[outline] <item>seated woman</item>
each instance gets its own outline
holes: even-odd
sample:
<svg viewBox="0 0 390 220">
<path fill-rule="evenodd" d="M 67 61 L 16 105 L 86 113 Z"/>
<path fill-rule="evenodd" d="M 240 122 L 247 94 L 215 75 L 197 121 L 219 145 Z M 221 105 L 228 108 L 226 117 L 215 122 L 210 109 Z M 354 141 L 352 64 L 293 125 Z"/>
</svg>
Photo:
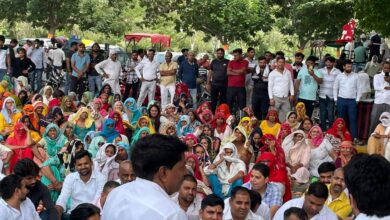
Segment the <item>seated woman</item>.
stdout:
<svg viewBox="0 0 390 220">
<path fill-rule="evenodd" d="M 254 152 L 254 157 L 257 158 L 259 154 L 260 150 L 260 149 L 262 146 L 261 139 L 263 135 L 261 129 L 259 127 L 255 127 L 252 132 L 250 136 L 249 135 L 249 140 L 252 148 Z"/>
<path fill-rule="evenodd" d="M 42 113 L 45 117 L 47 115 L 49 111 L 48 107 L 49 106 L 44 103 L 43 103 L 43 99 L 44 100 L 42 95 L 40 94 L 35 94 L 31 100 L 31 104 L 34 105 L 34 103 L 38 102 L 42 102 L 43 104 L 43 107 Z"/>
<path fill-rule="evenodd" d="M 177 136 L 180 138 L 186 136 L 186 135 L 195 132 L 191 130 L 190 125 L 190 117 L 187 115 L 182 115 L 180 118 L 179 122 L 177 124 L 176 128 L 177 132 Z"/>
<path fill-rule="evenodd" d="M 160 119 L 161 123 L 166 123 L 164 122 L 170 121 L 176 123 L 179 119 L 179 115 L 177 114 L 176 107 L 174 104 L 168 104 L 165 108 L 162 114 Z"/>
<path fill-rule="evenodd" d="M 253 149 L 252 149 L 244 128 L 241 126 L 237 126 L 233 131 L 232 135 L 228 138 L 224 140 L 223 139 L 223 144 L 226 143 L 230 142 L 234 144 L 237 150 L 237 154 L 238 154 L 240 160 L 241 160 L 245 163 L 247 167 L 249 166 L 250 162 L 252 162 L 255 160 L 254 155 Z"/>
<path fill-rule="evenodd" d="M 179 99 L 173 101 L 174 104 L 177 108 L 177 112 L 182 114 L 186 114 L 188 110 L 189 109 L 193 106 L 190 103 L 189 99 L 190 99 L 186 94 L 182 93 L 179 95 Z"/>
<path fill-rule="evenodd" d="M 138 107 L 137 104 L 136 100 L 134 98 L 130 97 L 125 100 L 124 105 L 125 108 L 129 119 L 129 122 L 133 125 L 135 124 L 142 115 L 141 112 Z"/>
<path fill-rule="evenodd" d="M 206 175 L 204 172 L 204 165 L 199 163 L 198 157 L 194 154 L 190 153 L 186 153 L 185 155 L 186 163 L 186 167 L 189 172 L 196 178 L 198 184 L 197 185 L 197 192 L 202 194 L 203 195 L 207 195 L 212 194 L 212 190 L 209 188 L 210 184 L 209 183 Z"/>
<path fill-rule="evenodd" d="M 97 153 L 101 147 L 105 144 L 105 140 L 103 136 L 96 136 L 94 137 L 93 137 L 91 142 L 87 149 L 88 151 L 91 155 L 92 159 L 96 157 Z"/>
<path fill-rule="evenodd" d="M 194 150 L 192 152 L 198 157 L 200 165 L 204 167 L 204 166 L 208 166 L 211 162 L 209 159 L 209 157 L 208 152 L 204 146 L 199 143 L 197 144 L 195 144 L 192 149 Z"/>
<path fill-rule="evenodd" d="M 148 106 L 148 115 L 150 119 L 155 130 L 156 131 L 158 131 L 160 126 L 160 118 L 161 114 L 160 107 L 156 104 L 150 104 L 152 105 Z"/>
<path fill-rule="evenodd" d="M 299 129 L 304 131 L 306 136 L 308 136 L 310 130 L 313 126 L 314 125 L 312 120 L 309 118 L 305 118 L 301 123 Z"/>
<path fill-rule="evenodd" d="M 126 112 L 126 108 L 125 108 L 123 103 L 120 101 L 116 101 L 113 106 L 113 111 L 116 111 L 120 113 L 122 118 L 122 122 L 123 121 L 129 122 L 129 118 L 127 114 L 127 111 L 129 111 L 128 109 Z"/>
<path fill-rule="evenodd" d="M 332 145 L 335 152 L 336 153 L 338 154 L 340 152 L 339 147 L 342 141 L 352 141 L 352 137 L 349 131 L 348 130 L 345 122 L 344 119 L 340 118 L 336 118 L 331 128 L 329 128 L 327 132 L 326 137 Z"/>
<path fill-rule="evenodd" d="M 104 118 L 108 116 L 108 112 L 104 109 L 102 108 L 103 104 L 102 100 L 99 98 L 94 98 L 93 103 L 93 105 L 94 109 L 93 109 L 95 113 L 100 115 L 103 119 Z"/>
<path fill-rule="evenodd" d="M 216 110 L 215 113 L 216 114 L 220 112 L 224 114 L 225 116 L 225 118 L 226 122 L 231 115 L 229 106 L 227 104 L 223 103 L 224 104 L 219 105 Z"/>
<path fill-rule="evenodd" d="M 51 109 L 48 115 L 47 115 L 45 120 L 55 124 L 57 124 L 57 126 L 61 128 L 62 126 L 66 121 L 62 111 L 60 107 L 54 106 L 56 107 L 51 108 Z"/>
<path fill-rule="evenodd" d="M 52 87 L 48 85 L 44 87 L 43 90 L 42 97 L 43 95 L 43 100 L 42 100 L 45 105 L 47 106 L 49 103 L 53 98 L 52 94 L 53 94 L 54 91 Z"/>
<path fill-rule="evenodd" d="M 225 114 L 221 112 L 217 112 L 215 116 L 215 117 L 211 123 L 211 125 L 214 130 L 214 137 L 217 137 L 221 139 L 222 140 L 228 137 L 232 134 L 232 130 L 231 126 L 227 124 Z"/>
<path fill-rule="evenodd" d="M 210 110 L 211 112 L 211 103 L 209 101 L 205 101 L 201 103 L 196 110 L 196 114 L 199 115 L 206 111 L 206 110 Z"/>
<path fill-rule="evenodd" d="M 126 135 L 125 129 L 124 127 L 122 118 L 120 113 L 114 110 L 115 111 L 112 111 L 108 117 L 109 118 L 114 120 L 115 122 L 115 130 L 119 132 L 120 134 L 125 135 Z"/>
<path fill-rule="evenodd" d="M 198 144 L 198 140 L 196 136 L 194 134 L 190 133 L 191 134 L 188 134 L 182 138 L 182 141 L 187 145 L 188 149 L 189 152 L 193 152 L 193 148 L 195 144 Z"/>
<path fill-rule="evenodd" d="M 66 119 L 70 116 L 68 115 L 74 114 L 77 110 L 77 109 L 76 105 L 71 97 L 64 97 L 62 100 L 61 108 Z"/>
<path fill-rule="evenodd" d="M 213 114 L 211 110 L 207 109 L 205 110 L 204 110 L 199 114 L 198 115 L 202 124 L 210 124 L 213 120 Z"/>
<path fill-rule="evenodd" d="M 30 117 L 32 125 L 36 131 L 37 130 L 40 134 L 43 134 L 46 126 L 49 124 L 47 123 L 49 122 L 45 121 L 45 116 L 43 112 L 44 108 L 44 103 L 40 101 L 37 101 L 33 103 L 33 105 L 34 111 L 32 115 L 30 115 Z"/>
<path fill-rule="evenodd" d="M 103 128 L 99 135 L 100 136 L 104 137 L 107 143 L 112 143 L 114 142 L 116 137 L 120 135 L 118 131 L 115 130 L 115 121 L 112 119 L 106 119 L 104 122 Z"/>
<path fill-rule="evenodd" d="M 46 128 L 42 138 L 37 144 L 33 146 L 32 150 L 35 157 L 34 161 L 38 162 L 41 167 L 41 171 L 43 175 L 41 179 L 42 183 L 49 188 L 52 200 L 56 201 L 59 195 L 62 185 L 64 178 L 65 173 L 63 164 L 65 159 L 59 157 L 62 157 L 66 154 L 66 145 L 68 141 L 66 137 L 62 134 L 59 128 L 56 124 L 50 123 Z"/>
<path fill-rule="evenodd" d="M 31 136 L 31 134 L 27 126 L 20 122 L 17 122 L 14 127 L 13 132 L 14 130 L 14 136 L 12 137 L 8 137 L 6 140 L 5 146 L 12 150 L 13 150 L 13 155 L 10 160 L 10 172 L 12 173 L 14 165 L 21 159 L 26 158 L 33 159 L 33 155 L 32 151 L 31 146 L 33 142 Z"/>
<path fill-rule="evenodd" d="M 131 144 L 130 145 L 130 149 L 132 149 L 132 148 L 137 141 L 142 138 L 145 137 L 145 136 L 150 134 L 150 129 L 146 127 L 143 127 L 137 131 L 132 138 Z"/>
<path fill-rule="evenodd" d="M 246 135 L 247 136 L 249 136 L 251 133 L 253 128 L 252 127 L 252 121 L 250 117 L 243 117 L 240 121 L 238 125 L 243 127 L 245 129 Z"/>
<path fill-rule="evenodd" d="M 213 163 L 203 169 L 215 194 L 221 198 L 229 197 L 232 189 L 237 186 L 241 186 L 243 183 L 242 179 L 246 172 L 246 168 L 244 162 L 239 159 L 237 149 L 233 143 L 226 143 L 222 148 L 219 154 L 213 162 Z"/>
<path fill-rule="evenodd" d="M 26 115 L 24 115 L 19 121 L 23 123 L 29 130 L 31 134 L 32 141 L 33 143 L 31 144 L 35 144 L 37 143 L 41 140 L 41 136 L 40 135 L 33 127 L 31 123 L 31 122 L 30 118 Z M 10 137 L 14 136 L 14 132 L 12 132 L 9 137 Z"/>
<path fill-rule="evenodd" d="M 111 112 L 112 108 L 109 100 L 110 96 L 106 93 L 102 93 L 99 97 L 101 99 L 102 103 L 102 110 L 106 111 L 107 113 Z"/>
<path fill-rule="evenodd" d="M 22 116 L 22 114 L 17 110 L 15 101 L 12 97 L 7 97 L 4 101 L 3 103 L 1 112 L 0 117 L 0 134 L 4 137 L 8 136 L 13 130 L 17 122 Z"/>
<path fill-rule="evenodd" d="M 381 123 L 377 125 L 376 129 L 374 131 L 371 135 L 368 141 L 367 146 L 367 153 L 370 154 L 378 154 L 384 156 L 385 156 L 386 146 L 389 142 L 390 138 L 390 113 L 388 112 L 384 112 L 380 115 L 379 119 Z"/>
<path fill-rule="evenodd" d="M 276 137 L 280 128 L 281 125 L 280 125 L 278 117 L 278 114 L 276 110 L 270 109 L 267 114 L 265 120 L 262 121 L 260 125 L 261 130 L 263 134 L 263 135 L 268 134 L 270 134 Z"/>
<path fill-rule="evenodd" d="M 175 136 L 177 135 L 176 126 L 173 122 L 167 121 L 169 122 L 165 122 L 161 124 L 159 131 L 160 134 L 167 135 Z"/>
<path fill-rule="evenodd" d="M 116 146 L 116 145 L 109 143 L 105 143 L 99 150 L 96 156 L 97 157 L 93 159 L 94 169 L 104 175 L 107 179 L 107 181 L 113 181 L 117 179 L 118 179 L 117 172 L 113 172 L 119 168 L 119 164 L 115 161 L 115 157 L 117 156 L 118 150 Z"/>
<path fill-rule="evenodd" d="M 291 129 L 289 124 L 285 122 L 285 123 L 282 124 L 277 136 L 277 141 L 279 145 L 281 145 L 283 141 L 288 135 L 292 133 Z"/>
<path fill-rule="evenodd" d="M 336 168 L 340 168 L 343 167 L 348 164 L 352 157 L 356 154 L 357 154 L 357 150 L 352 146 L 352 142 L 348 141 L 343 141 L 340 146 L 340 154 L 336 160 L 335 163 Z"/>
<path fill-rule="evenodd" d="M 286 120 L 285 123 L 288 123 L 290 126 L 292 132 L 293 132 L 299 129 L 300 124 L 298 120 L 297 121 L 298 114 L 296 112 L 292 111 L 288 112 L 286 116 Z"/>
<path fill-rule="evenodd" d="M 143 116 L 141 117 L 140 117 L 135 125 L 135 132 L 137 132 L 140 128 L 145 127 L 149 128 L 151 134 L 157 133 L 156 132 L 149 117 L 147 116 Z"/>
<path fill-rule="evenodd" d="M 74 123 L 74 133 L 77 137 L 78 139 L 83 140 L 84 140 L 85 136 L 89 131 L 93 131 L 95 130 L 94 121 L 92 117 L 91 116 L 90 111 L 85 107 L 81 107 L 77 112 L 72 118 L 72 122 Z"/>
<path fill-rule="evenodd" d="M 304 122 L 303 121 L 304 119 L 309 118 L 306 114 L 306 108 L 304 103 L 302 102 L 298 102 L 295 107 L 295 110 L 297 114 L 297 119 L 298 123 Z"/>
<path fill-rule="evenodd" d="M 69 142 L 76 139 L 77 137 L 75 136 L 73 126 L 74 128 L 74 123 L 73 125 L 70 121 L 66 122 L 62 125 L 61 130 L 61 131 L 65 136 L 68 140 Z"/>
<path fill-rule="evenodd" d="M 310 147 L 307 145 L 304 131 L 300 130 L 297 130 L 285 138 L 282 144 L 283 149 L 286 157 L 286 164 L 288 173 L 291 177 L 295 179 L 295 181 L 301 184 L 307 183 L 310 178 L 309 166 L 310 158 Z"/>
<path fill-rule="evenodd" d="M 83 139 L 83 143 L 85 147 L 85 149 L 88 149 L 91 143 L 92 143 L 92 139 L 98 135 L 98 132 L 94 131 L 89 131 L 85 136 L 84 141 Z"/>
<path fill-rule="evenodd" d="M 318 177 L 319 177 L 318 171 L 318 167 L 324 162 L 332 162 L 336 159 L 336 155 L 333 149 L 333 148 L 332 144 L 327 140 L 329 139 L 324 138 L 321 128 L 318 126 L 313 126 L 309 133 L 308 140 L 308 144 L 311 150 L 309 170 L 311 174 L 311 176 Z"/>
</svg>

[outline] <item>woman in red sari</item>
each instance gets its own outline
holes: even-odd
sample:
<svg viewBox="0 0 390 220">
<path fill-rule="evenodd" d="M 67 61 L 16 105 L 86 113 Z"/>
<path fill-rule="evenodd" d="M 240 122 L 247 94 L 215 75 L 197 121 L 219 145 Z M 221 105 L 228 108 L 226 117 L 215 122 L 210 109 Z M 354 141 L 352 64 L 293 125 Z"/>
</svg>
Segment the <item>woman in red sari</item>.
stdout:
<svg viewBox="0 0 390 220">
<path fill-rule="evenodd" d="M 330 142 L 335 150 L 335 151 L 338 155 L 340 151 L 340 146 L 343 141 L 352 141 L 352 137 L 349 131 L 348 130 L 345 122 L 344 119 L 340 118 L 336 118 L 331 128 L 328 129 L 326 136 L 327 138 Z"/>
<path fill-rule="evenodd" d="M 196 110 L 197 115 L 199 115 L 203 113 L 204 111 L 209 110 L 211 111 L 211 106 L 210 102 L 206 101 L 205 101 L 201 103 Z"/>
<path fill-rule="evenodd" d="M 292 133 L 292 132 L 291 128 L 289 124 L 285 122 L 286 123 L 281 124 L 281 126 L 278 133 L 277 140 L 278 145 L 281 146 L 281 145 L 283 141 L 288 135 Z"/>
<path fill-rule="evenodd" d="M 116 111 L 112 111 L 109 116 L 109 118 L 113 119 L 115 122 L 115 130 L 119 132 L 120 134 L 125 135 L 126 135 L 126 134 L 123 124 L 122 117 L 120 113 Z"/>
<path fill-rule="evenodd" d="M 24 158 L 34 159 L 33 158 L 33 153 L 31 147 L 33 143 L 30 132 L 27 126 L 25 126 L 22 122 L 18 122 L 14 127 L 14 136 L 10 137 L 7 138 L 5 146 L 6 146 L 12 150 L 14 154 L 13 155 L 10 161 L 10 172 L 14 171 L 13 170 L 14 165 L 20 160 Z"/>
<path fill-rule="evenodd" d="M 226 120 L 231 116 L 230 111 L 230 109 L 228 105 L 226 104 L 222 104 L 218 106 L 215 112 L 216 115 L 219 112 L 223 113 L 225 116 L 225 120 Z"/>
</svg>

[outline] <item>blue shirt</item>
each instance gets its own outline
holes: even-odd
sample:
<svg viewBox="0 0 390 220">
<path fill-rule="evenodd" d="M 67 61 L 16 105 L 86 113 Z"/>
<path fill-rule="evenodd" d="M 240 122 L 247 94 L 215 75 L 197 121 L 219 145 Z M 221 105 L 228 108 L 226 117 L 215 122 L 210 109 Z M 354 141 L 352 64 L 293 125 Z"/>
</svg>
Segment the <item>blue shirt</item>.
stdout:
<svg viewBox="0 0 390 220">
<path fill-rule="evenodd" d="M 283 201 L 282 194 L 277 185 L 276 185 L 272 183 L 268 183 L 266 189 L 265 195 L 262 198 L 262 202 L 266 203 L 269 207 L 276 206 L 281 206 L 283 205 Z M 250 182 L 248 182 L 242 185 L 242 186 L 248 189 L 252 190 L 252 186 Z"/>
<path fill-rule="evenodd" d="M 90 61 L 90 57 L 89 55 L 84 53 L 83 57 L 82 55 L 81 57 L 78 52 L 77 52 L 73 54 L 71 58 L 71 62 L 75 64 L 76 68 L 81 71 L 82 70 L 84 69 L 86 65 L 89 65 Z M 76 77 L 78 76 L 77 72 L 73 70 L 72 72 L 72 76 Z M 84 73 L 83 77 L 87 76 L 86 75 L 86 73 Z"/>
<path fill-rule="evenodd" d="M 310 75 L 307 68 L 304 68 L 299 71 L 297 78 L 298 79 L 300 80 L 299 95 L 298 97 L 302 99 L 309 100 L 313 101 L 316 100 L 316 93 L 318 88 L 318 84 L 314 77 Z M 323 78 L 323 76 L 321 72 L 317 71 L 317 69 L 313 69 L 314 73 L 317 77 L 322 78 Z"/>
<path fill-rule="evenodd" d="M 192 64 L 189 63 L 187 59 L 180 64 L 179 71 L 179 78 L 182 82 L 186 84 L 189 89 L 195 89 L 196 87 L 196 80 L 198 76 L 199 72 L 199 68 L 198 65 L 195 60 L 194 60 Z"/>
</svg>

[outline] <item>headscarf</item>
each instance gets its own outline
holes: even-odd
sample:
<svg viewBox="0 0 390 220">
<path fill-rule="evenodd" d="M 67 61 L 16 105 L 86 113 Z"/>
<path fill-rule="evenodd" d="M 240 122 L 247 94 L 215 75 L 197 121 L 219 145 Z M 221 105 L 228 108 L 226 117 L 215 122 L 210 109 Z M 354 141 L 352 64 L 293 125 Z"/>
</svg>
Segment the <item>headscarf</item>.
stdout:
<svg viewBox="0 0 390 220">
<path fill-rule="evenodd" d="M 212 122 L 213 118 L 213 114 L 211 110 L 208 109 L 203 111 L 199 114 L 198 114 L 200 119 L 203 124 L 208 124 Z M 206 115 L 209 115 L 209 119 L 207 121 L 204 116 Z"/>
<path fill-rule="evenodd" d="M 159 133 L 164 135 L 168 135 L 167 132 L 168 128 L 172 127 L 173 128 L 176 130 L 176 126 L 173 122 L 169 121 L 162 123 L 159 129 Z"/>
<path fill-rule="evenodd" d="M 139 129 L 134 135 L 131 142 L 131 147 L 133 147 L 135 143 L 139 140 L 141 135 L 143 132 L 147 132 L 147 134 L 151 134 L 150 129 L 147 127 L 143 127 Z"/>
<path fill-rule="evenodd" d="M 51 109 L 49 113 L 46 117 L 47 120 L 52 121 L 55 119 L 57 114 L 61 115 L 63 118 L 59 123 L 58 125 L 61 125 L 62 124 L 64 120 L 64 116 L 62 111 L 60 107 L 55 106 L 55 107 Z"/>
<path fill-rule="evenodd" d="M 93 101 L 93 96 L 92 92 L 88 91 L 87 91 L 83 93 L 83 97 L 86 97 L 87 99 L 87 103 L 83 103 L 87 105 L 88 104 Z M 84 101 L 83 99 L 82 101 Z"/>
<path fill-rule="evenodd" d="M 119 132 L 115 130 L 115 121 L 112 119 L 109 118 L 104 121 L 104 122 L 102 131 L 99 134 L 99 135 L 104 137 L 108 143 L 112 143 L 119 134 Z M 109 125 L 112 125 L 112 128 L 109 128 Z"/>
<path fill-rule="evenodd" d="M 248 117 L 244 117 L 240 120 L 239 125 L 240 126 L 242 126 L 245 130 L 247 136 L 249 136 L 251 134 L 252 130 L 252 122 L 250 118 Z M 247 120 L 248 124 L 249 125 L 245 126 L 243 125 L 244 121 L 245 123 Z"/>
<path fill-rule="evenodd" d="M 236 147 L 233 143 L 229 142 L 227 143 L 225 143 L 221 148 L 219 153 L 214 160 L 215 161 L 221 160 L 220 159 L 220 155 L 224 153 L 225 149 L 232 149 L 232 151 L 233 151 L 231 156 L 224 156 L 224 158 L 227 162 L 242 163 L 245 168 L 246 166 L 243 161 L 239 159 L 238 151 Z"/>
<path fill-rule="evenodd" d="M 390 133 L 390 113 L 388 112 L 384 112 L 380 115 L 379 119 L 382 125 L 383 126 L 385 127 L 385 131 L 384 133 L 385 135 L 389 135 Z M 385 144 L 387 144 L 389 140 L 389 138 L 385 138 L 384 141 Z M 386 117 L 388 118 L 385 118 Z"/>
<path fill-rule="evenodd" d="M 215 116 L 212 122 L 210 123 L 213 129 L 217 129 L 219 133 L 224 133 L 227 125 L 225 117 L 225 114 L 221 112 L 217 112 L 215 115 Z M 217 126 L 217 120 L 219 119 L 223 119 L 223 121 L 222 125 Z"/>
<path fill-rule="evenodd" d="M 147 116 L 143 116 L 139 118 L 137 122 L 135 128 L 136 126 L 136 130 L 141 128 L 141 127 L 140 123 L 142 119 L 145 119 L 147 123 L 147 127 L 149 128 L 150 132 L 150 134 L 155 134 L 156 132 L 149 117 Z"/>
<path fill-rule="evenodd" d="M 350 133 L 347 129 L 346 124 L 344 120 L 345 119 L 340 118 L 336 118 L 331 128 L 328 129 L 327 133 L 341 139 L 341 138 L 338 134 L 338 125 L 341 121 L 343 124 L 342 132 L 345 139 L 345 141 L 352 141 L 352 138 Z"/>
<path fill-rule="evenodd" d="M 284 140 L 282 144 L 282 147 L 285 153 L 286 157 L 286 162 L 290 163 L 293 161 L 299 161 L 305 151 L 309 148 L 307 144 L 306 143 L 306 136 L 303 130 L 297 130 L 287 136 Z M 294 143 L 294 135 L 299 134 L 303 135 L 303 139 L 299 141 L 296 143 Z M 304 164 L 305 167 L 307 165 L 309 161 L 307 161 L 307 164 Z"/>
<path fill-rule="evenodd" d="M 134 125 L 142 115 L 142 114 L 138 107 L 137 103 L 134 98 L 130 97 L 131 98 L 127 98 L 124 103 L 124 108 L 126 108 L 132 112 L 132 116 L 130 117 L 129 115 L 129 119 L 132 125 Z M 129 103 L 131 103 L 131 104 L 129 107 Z"/>
<path fill-rule="evenodd" d="M 116 145 L 111 143 L 105 143 L 98 151 L 96 157 L 94 160 L 94 167 L 106 177 L 108 177 L 109 173 L 111 170 L 119 167 L 119 165 L 116 161 L 115 163 L 115 158 L 118 152 L 118 149 Z M 108 146 L 113 146 L 115 152 L 113 156 L 109 157 L 106 155 L 105 151 Z"/>
<path fill-rule="evenodd" d="M 98 113 L 104 118 L 105 117 L 109 114 L 108 113 L 103 107 L 103 103 L 101 99 L 99 98 L 95 98 L 93 101 L 94 104 L 100 104 L 101 107 Z"/>
<path fill-rule="evenodd" d="M 77 110 L 77 108 L 73 100 L 73 99 L 68 96 L 69 97 L 64 97 L 61 104 L 61 108 L 63 111 L 64 112 L 76 112 Z M 68 107 L 66 106 L 66 102 L 67 100 L 71 100 L 72 103 L 70 107 Z"/>
<path fill-rule="evenodd" d="M 185 135 L 185 136 L 183 140 L 185 143 L 188 139 L 192 139 L 194 141 L 194 145 L 198 143 L 198 141 L 197 137 L 193 134 L 189 134 Z"/>
<path fill-rule="evenodd" d="M 45 141 L 47 145 L 47 151 L 49 156 L 54 156 L 58 154 L 58 150 L 64 147 L 65 143 L 67 142 L 67 138 L 61 132 L 59 128 L 56 124 L 52 123 L 50 123 L 45 129 L 43 136 L 43 138 Z M 51 139 L 48 135 L 49 131 L 53 128 L 54 128 L 57 134 L 58 135 L 54 138 L 56 139 Z"/>
<path fill-rule="evenodd" d="M 85 149 L 89 149 L 89 146 L 90 144 L 87 143 L 87 137 L 90 137 L 91 139 L 91 143 L 92 145 L 92 142 L 93 138 L 97 136 L 98 134 L 99 133 L 94 131 L 91 131 L 87 132 L 87 133 L 84 138 L 83 141 L 85 148 Z"/>
<path fill-rule="evenodd" d="M 6 141 L 7 143 L 8 144 L 18 146 L 25 146 L 27 137 L 27 132 L 25 131 L 23 123 L 19 122 L 17 122 L 14 127 L 14 136 L 12 137 L 8 137 Z"/>
<path fill-rule="evenodd" d="M 282 130 L 286 130 L 287 134 L 286 136 L 290 134 L 291 134 L 292 130 L 291 132 L 291 128 L 289 124 L 285 122 L 283 124 L 282 123 L 278 133 L 277 138 L 277 142 L 278 140 L 279 144 L 281 144 L 283 140 L 282 139 L 283 137 Z"/>
<path fill-rule="evenodd" d="M 286 165 L 285 164 L 285 155 L 283 150 L 278 143 L 276 139 L 273 135 L 269 134 L 265 134 L 262 138 L 263 147 L 260 149 L 261 153 L 262 154 L 266 152 L 271 152 L 270 146 L 266 143 L 267 138 L 268 139 L 272 141 L 275 141 L 275 146 L 274 146 L 276 160 L 275 158 L 275 165 L 277 169 L 285 169 Z"/>
<path fill-rule="evenodd" d="M 87 113 L 87 118 L 85 120 L 85 126 L 86 128 L 90 128 L 93 124 L 94 123 L 94 119 L 93 119 L 89 110 L 87 107 L 83 107 L 79 109 L 73 118 L 72 121 L 75 124 L 77 124 L 77 122 L 80 118 L 83 113 Z"/>
<path fill-rule="evenodd" d="M 195 163 L 195 167 L 193 171 L 193 175 L 197 180 L 202 181 L 203 181 L 203 179 L 200 169 L 199 159 L 198 158 L 195 154 L 191 153 L 186 153 L 185 155 L 185 159 L 186 161 L 191 158 L 194 159 Z"/>
<path fill-rule="evenodd" d="M 92 138 L 92 142 L 91 143 L 88 147 L 88 152 L 91 153 L 92 158 L 95 158 L 98 151 L 100 147 L 99 148 L 99 143 L 104 143 L 105 141 L 103 137 L 101 136 L 94 136 L 96 137 Z"/>
<path fill-rule="evenodd" d="M 8 114 L 8 111 L 6 107 L 6 103 L 9 101 L 12 101 L 13 103 L 13 108 L 11 110 L 11 114 L 13 114 L 17 113 L 18 111 L 16 107 L 16 103 L 14 99 L 11 97 L 7 97 L 4 101 L 2 107 L 1 113 L 4 117 L 5 121 L 9 124 L 13 123 L 12 122 L 12 120 L 11 115 Z"/>
<path fill-rule="evenodd" d="M 32 104 L 28 104 L 24 106 L 23 109 L 23 114 L 26 115 L 30 116 L 34 114 L 34 108 Z"/>
<path fill-rule="evenodd" d="M 177 132 L 177 136 L 180 137 L 187 135 L 188 133 L 192 133 L 194 131 L 191 131 L 190 124 L 190 117 L 187 115 L 182 115 L 179 120 L 176 127 Z M 187 123 L 186 125 L 182 127 L 181 124 L 182 121 L 186 121 Z"/>
<path fill-rule="evenodd" d="M 267 113 L 266 118 L 265 116 L 265 120 L 269 121 L 269 117 L 272 116 L 276 117 L 275 118 L 275 123 L 280 123 L 278 115 L 278 112 L 276 110 L 272 109 L 270 109 Z"/>
<path fill-rule="evenodd" d="M 317 147 L 323 142 L 324 136 L 322 130 L 319 126 L 316 125 L 314 126 L 310 129 L 308 136 L 308 139 L 311 139 L 311 141 L 315 147 Z M 317 129 L 319 133 L 317 137 L 313 138 L 312 138 L 310 134 L 311 134 L 311 132 L 315 129 Z"/>
<path fill-rule="evenodd" d="M 309 116 L 306 115 L 306 108 L 304 103 L 302 102 L 298 102 L 295 107 L 295 109 L 299 119 L 303 120 L 304 119 Z M 298 107 L 301 107 L 301 110 L 299 111 L 298 112 Z"/>
<path fill-rule="evenodd" d="M 121 134 L 125 135 L 126 133 L 123 125 L 123 121 L 122 118 L 121 113 L 118 112 L 114 110 L 114 111 L 111 112 L 108 118 L 113 119 L 114 119 L 115 114 L 116 115 L 118 115 L 118 120 L 119 121 L 115 122 L 115 130 L 119 132 Z"/>
<path fill-rule="evenodd" d="M 52 97 L 54 91 L 52 87 L 48 85 L 46 85 L 43 90 L 43 95 L 42 93 L 43 99 L 43 103 L 47 105 L 49 104 L 49 102 L 53 99 L 53 95 Z M 48 98 L 46 97 L 46 93 L 50 88 L 52 92 L 52 95 Z"/>
<path fill-rule="evenodd" d="M 205 101 L 201 103 L 196 110 L 197 115 L 201 116 L 200 115 L 205 111 L 203 111 L 203 107 L 206 107 L 207 106 L 209 111 L 210 109 L 211 111 L 211 106 L 210 102 L 206 101 Z"/>
<path fill-rule="evenodd" d="M 224 113 L 225 117 L 225 120 L 227 120 L 230 116 L 231 115 L 229 106 L 226 104 L 222 104 L 218 106 L 215 113 L 218 114 L 216 113 L 220 112 Z"/>
<path fill-rule="evenodd" d="M 19 97 L 15 95 L 10 95 L 12 96 L 8 96 L 14 99 L 15 103 L 16 106 L 18 110 L 22 109 L 23 105 Z"/>
<path fill-rule="evenodd" d="M 351 149 L 351 154 L 354 155 L 356 150 L 353 148 L 352 143 L 351 141 L 343 141 L 340 146 L 340 148 L 345 147 L 347 147 Z M 341 166 L 344 167 L 349 161 L 348 157 L 347 159 L 343 154 L 340 154 Z"/>
</svg>

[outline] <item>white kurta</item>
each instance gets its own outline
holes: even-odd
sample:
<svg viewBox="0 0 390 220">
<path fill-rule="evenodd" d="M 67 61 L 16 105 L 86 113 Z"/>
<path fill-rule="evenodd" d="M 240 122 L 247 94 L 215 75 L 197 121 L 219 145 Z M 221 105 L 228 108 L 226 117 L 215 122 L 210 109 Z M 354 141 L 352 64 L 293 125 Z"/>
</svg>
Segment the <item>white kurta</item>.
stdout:
<svg viewBox="0 0 390 220">
<path fill-rule="evenodd" d="M 110 57 L 108 59 L 101 62 L 95 65 L 96 70 L 99 74 L 103 75 L 103 70 L 108 76 L 108 78 L 103 78 L 103 85 L 106 84 L 110 85 L 114 94 L 120 94 L 119 76 L 121 75 L 121 65 L 120 61 L 112 61 Z"/>
</svg>

